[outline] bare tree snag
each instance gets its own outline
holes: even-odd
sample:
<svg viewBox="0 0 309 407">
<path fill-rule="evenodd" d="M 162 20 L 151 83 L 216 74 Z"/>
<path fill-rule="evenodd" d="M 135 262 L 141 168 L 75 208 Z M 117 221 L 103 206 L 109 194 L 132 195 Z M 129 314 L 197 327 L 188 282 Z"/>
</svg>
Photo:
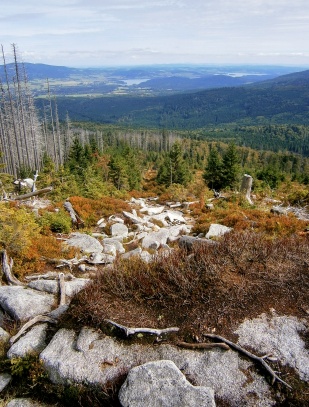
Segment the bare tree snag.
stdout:
<svg viewBox="0 0 309 407">
<path fill-rule="evenodd" d="M 59 306 L 65 305 L 66 303 L 65 283 L 64 277 L 64 273 L 59 273 L 59 284 L 60 298 L 60 302 Z"/>
<path fill-rule="evenodd" d="M 9 285 L 13 285 L 24 286 L 25 284 L 21 282 L 14 276 L 12 272 L 13 264 L 13 259 L 11 258 L 9 263 L 8 258 L 6 251 L 7 250 L 2 250 L 2 266 L 3 272 Z"/>
<path fill-rule="evenodd" d="M 284 385 L 289 388 L 292 389 L 292 387 L 284 381 L 281 379 L 279 377 L 273 370 L 265 361 L 265 360 L 269 355 L 264 356 L 260 357 L 246 350 L 240 346 L 220 336 L 212 334 L 203 334 L 203 336 L 213 339 L 221 341 L 233 348 L 239 352 L 245 355 L 251 359 L 260 363 L 269 374 L 271 375 L 272 379 L 271 384 L 273 385 L 274 384 L 276 380 Z"/>
<path fill-rule="evenodd" d="M 15 196 L 17 197 L 12 198 L 12 200 L 21 200 L 29 198 L 33 196 L 35 196 L 50 192 L 54 189 L 50 186 L 43 189 L 37 190 L 36 191 L 21 195 Z"/>
<path fill-rule="evenodd" d="M 57 321 L 54 319 L 46 315 L 37 315 L 22 326 L 18 333 L 10 338 L 10 345 L 14 344 L 22 335 L 26 333 L 29 329 L 30 328 L 37 323 L 46 323 L 46 322 L 55 324 Z"/>
<path fill-rule="evenodd" d="M 224 350 L 230 350 L 230 348 L 227 344 L 223 343 L 193 343 L 181 342 L 177 342 L 176 345 L 183 348 L 190 349 L 211 349 L 216 347 L 220 348 Z"/>
<path fill-rule="evenodd" d="M 251 199 L 251 191 L 253 180 L 253 179 L 250 175 L 246 174 L 244 174 L 241 185 L 240 192 L 244 195 L 246 200 L 248 201 L 250 205 L 253 205 L 253 203 Z"/>
<path fill-rule="evenodd" d="M 64 204 L 64 208 L 69 212 L 73 225 L 75 225 L 77 228 L 82 227 L 84 226 L 84 222 L 78 215 L 75 211 L 71 203 L 67 200 Z"/>
<path fill-rule="evenodd" d="M 130 328 L 117 323 L 111 320 L 106 319 L 105 322 L 106 322 L 124 331 L 127 337 L 138 333 L 145 333 L 154 335 L 159 336 L 163 334 L 166 334 L 179 331 L 179 327 L 174 327 L 162 329 L 144 328 Z"/>
</svg>

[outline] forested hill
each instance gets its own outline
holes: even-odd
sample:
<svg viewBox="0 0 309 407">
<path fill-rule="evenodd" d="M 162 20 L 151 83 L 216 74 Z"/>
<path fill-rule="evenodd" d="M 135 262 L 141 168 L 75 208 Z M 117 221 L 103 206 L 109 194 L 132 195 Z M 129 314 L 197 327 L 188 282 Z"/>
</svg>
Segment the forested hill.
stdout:
<svg viewBox="0 0 309 407">
<path fill-rule="evenodd" d="M 152 97 L 137 97 L 121 96 L 88 98 L 58 98 L 58 110 L 64 114 L 68 112 L 72 120 L 101 122 L 106 123 L 115 123 L 132 126 L 159 127 L 178 129 L 193 129 L 202 127 L 229 123 L 246 124 L 309 124 L 309 70 L 286 75 L 253 85 L 215 89 L 186 94 L 179 94 L 170 96 Z"/>
</svg>

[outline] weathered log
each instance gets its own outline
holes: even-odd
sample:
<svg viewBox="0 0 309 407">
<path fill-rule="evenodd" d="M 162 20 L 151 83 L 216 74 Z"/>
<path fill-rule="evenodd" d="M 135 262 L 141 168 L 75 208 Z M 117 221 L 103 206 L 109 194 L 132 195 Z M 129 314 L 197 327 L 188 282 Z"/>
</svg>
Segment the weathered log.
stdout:
<svg viewBox="0 0 309 407">
<path fill-rule="evenodd" d="M 51 271 L 44 274 L 40 274 L 28 276 L 25 277 L 25 279 L 29 281 L 42 279 L 49 280 L 54 280 L 59 279 L 59 274 L 60 273 Z M 64 273 L 64 279 L 69 281 L 75 279 L 75 276 L 70 273 L 66 273 L 65 275 Z"/>
<path fill-rule="evenodd" d="M 50 192 L 53 190 L 53 187 L 50 186 L 43 189 L 38 190 L 25 194 L 16 196 L 13 198 L 10 199 L 12 200 L 21 200 L 29 198 L 33 196 L 35 196 Z"/>
<path fill-rule="evenodd" d="M 179 331 L 179 327 L 172 327 L 163 329 L 143 328 L 131 328 L 117 323 L 111 320 L 106 319 L 105 322 L 106 322 L 124 331 L 127 337 L 138 333 L 145 333 L 154 335 L 159 336 L 163 334 L 166 334 Z"/>
<path fill-rule="evenodd" d="M 217 347 L 226 350 L 230 350 L 230 348 L 227 344 L 223 343 L 193 343 L 181 342 L 177 342 L 176 345 L 183 348 L 190 349 L 211 349 Z"/>
<path fill-rule="evenodd" d="M 79 216 L 74 209 L 71 203 L 67 200 L 66 200 L 64 204 L 64 208 L 68 211 L 72 221 L 73 225 L 75 225 L 77 228 L 82 227 L 84 226 L 84 222 Z"/>
<path fill-rule="evenodd" d="M 11 258 L 9 263 L 6 250 L 2 250 L 1 255 L 2 253 L 2 269 L 7 281 L 9 285 L 13 285 L 24 286 L 25 284 L 21 282 L 14 276 L 12 272 L 13 264 L 13 259 Z"/>
<path fill-rule="evenodd" d="M 55 324 L 57 322 L 56 319 L 50 317 L 46 315 L 37 315 L 22 326 L 18 333 L 10 338 L 10 345 L 14 344 L 22 335 L 26 333 L 29 329 L 30 328 L 37 323 L 46 323 L 46 322 Z"/>
<path fill-rule="evenodd" d="M 246 174 L 244 174 L 241 185 L 240 192 L 244 195 L 246 200 L 248 201 L 250 205 L 253 205 L 253 203 L 251 199 L 251 191 L 253 180 L 253 179 L 250 175 Z"/>
<path fill-rule="evenodd" d="M 291 389 L 292 387 L 280 378 L 273 370 L 265 361 L 265 359 L 270 355 L 266 355 L 262 357 L 260 357 L 246 350 L 240 346 L 230 341 L 223 337 L 217 335 L 211 334 L 203 334 L 203 336 L 217 340 L 221 341 L 233 348 L 239 352 L 242 353 L 253 360 L 259 362 L 270 375 L 271 375 L 272 379 L 271 383 L 274 384 L 276 380 L 281 383 L 287 387 Z"/>
</svg>

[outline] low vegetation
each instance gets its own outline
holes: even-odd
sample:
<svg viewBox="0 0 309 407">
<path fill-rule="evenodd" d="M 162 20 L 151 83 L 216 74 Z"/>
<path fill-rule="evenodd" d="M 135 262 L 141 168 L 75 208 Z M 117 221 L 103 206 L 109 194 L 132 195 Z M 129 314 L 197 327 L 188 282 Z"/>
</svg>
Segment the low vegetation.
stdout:
<svg viewBox="0 0 309 407">
<path fill-rule="evenodd" d="M 96 327 L 104 327 L 104 319 L 114 319 L 125 325 L 157 327 L 180 325 L 182 334 L 188 338 L 195 334 L 199 336 L 204 332 L 214 329 L 222 333 L 230 333 L 245 318 L 253 317 L 274 307 L 280 313 L 303 314 L 309 289 L 308 270 L 308 256 L 309 242 L 307 237 L 295 236 L 267 240 L 266 235 L 248 231 L 235 231 L 226 235 L 214 244 L 196 244 L 190 253 L 177 248 L 170 252 L 164 252 L 158 255 L 152 263 L 146 263 L 137 258 L 124 261 L 120 259 L 112 267 L 101 271 L 90 286 L 81 292 L 74 300 L 66 317 L 78 326 L 84 324 Z"/>
</svg>

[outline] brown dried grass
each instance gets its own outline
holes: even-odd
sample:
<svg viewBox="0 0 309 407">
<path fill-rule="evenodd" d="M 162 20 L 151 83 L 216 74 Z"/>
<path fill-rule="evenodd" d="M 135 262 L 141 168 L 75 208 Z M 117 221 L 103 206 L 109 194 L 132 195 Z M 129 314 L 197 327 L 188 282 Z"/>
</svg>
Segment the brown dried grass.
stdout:
<svg viewBox="0 0 309 407">
<path fill-rule="evenodd" d="M 73 302 L 64 324 L 86 324 L 97 327 L 104 325 L 103 320 L 109 318 L 126 325 L 156 327 L 179 325 L 183 337 L 193 334 L 200 335 L 203 331 L 215 328 L 222 334 L 231 334 L 238 323 L 246 317 L 253 317 L 272 308 L 278 312 L 301 316 L 309 293 L 309 264 L 308 260 L 309 238 L 296 236 L 270 240 L 261 234 L 246 231 L 231 233 L 225 236 L 215 245 L 196 245 L 191 253 L 177 249 L 168 254 L 158 255 L 154 261 L 148 264 L 139 259 L 118 260 L 112 268 L 102 270 L 92 284 L 78 295 Z"/>
</svg>

